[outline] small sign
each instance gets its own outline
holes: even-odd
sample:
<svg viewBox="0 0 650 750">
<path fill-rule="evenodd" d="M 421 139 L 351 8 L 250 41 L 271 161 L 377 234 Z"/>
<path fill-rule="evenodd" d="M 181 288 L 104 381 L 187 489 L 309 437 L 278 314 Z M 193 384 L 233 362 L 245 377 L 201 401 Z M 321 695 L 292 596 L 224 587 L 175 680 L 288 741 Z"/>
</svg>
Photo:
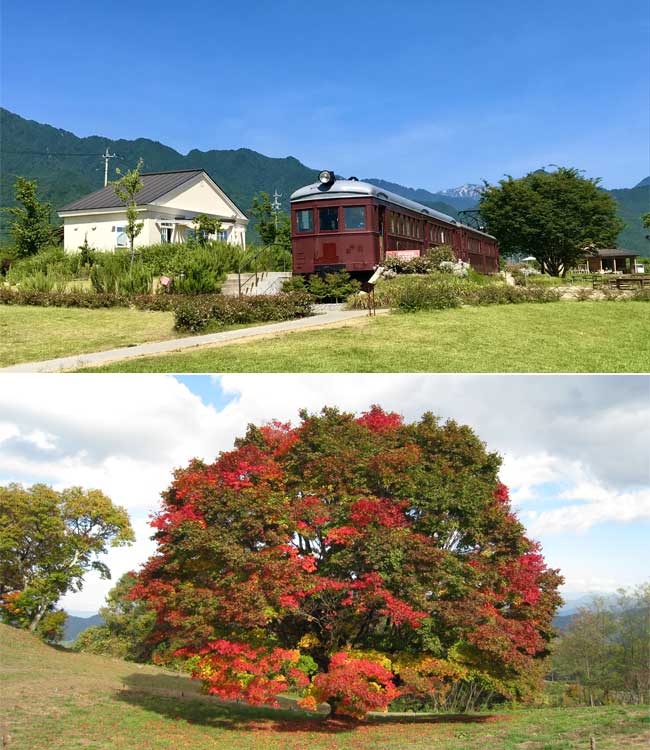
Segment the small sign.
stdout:
<svg viewBox="0 0 650 750">
<path fill-rule="evenodd" d="M 420 249 L 412 249 L 410 250 L 387 250 L 385 254 L 388 257 L 393 257 L 400 258 L 404 260 L 410 260 L 421 256 Z"/>
</svg>

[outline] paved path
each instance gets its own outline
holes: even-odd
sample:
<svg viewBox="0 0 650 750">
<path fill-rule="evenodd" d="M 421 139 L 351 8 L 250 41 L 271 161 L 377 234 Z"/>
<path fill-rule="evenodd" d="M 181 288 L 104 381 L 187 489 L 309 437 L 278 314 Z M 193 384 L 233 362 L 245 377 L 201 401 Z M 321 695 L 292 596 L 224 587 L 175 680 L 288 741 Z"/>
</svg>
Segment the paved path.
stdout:
<svg viewBox="0 0 650 750">
<path fill-rule="evenodd" d="M 309 317 L 233 330 L 150 343 L 92 353 L 82 354 L 38 362 L 29 362 L 0 368 L 0 372 L 60 372 L 89 367 L 101 366 L 118 361 L 185 350 L 202 346 L 224 344 L 245 339 L 327 326 L 342 325 L 351 320 L 361 318 L 368 315 L 367 310 L 334 310 Z M 378 315 L 388 310 L 378 310 Z"/>
</svg>

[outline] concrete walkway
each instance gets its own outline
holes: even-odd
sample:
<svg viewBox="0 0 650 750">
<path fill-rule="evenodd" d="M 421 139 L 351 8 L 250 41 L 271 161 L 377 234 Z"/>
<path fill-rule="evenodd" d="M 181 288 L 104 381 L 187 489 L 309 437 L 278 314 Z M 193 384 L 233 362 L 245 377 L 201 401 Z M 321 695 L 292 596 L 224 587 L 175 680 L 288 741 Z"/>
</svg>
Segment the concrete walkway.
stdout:
<svg viewBox="0 0 650 750">
<path fill-rule="evenodd" d="M 86 367 L 96 367 L 122 360 L 132 359 L 145 356 L 153 356 L 205 346 L 217 345 L 289 332 L 342 325 L 349 321 L 369 316 L 367 310 L 331 310 L 314 316 L 275 323 L 261 324 L 252 327 L 150 343 L 92 353 L 80 354 L 38 362 L 28 362 L 0 368 L 0 372 L 21 372 L 25 373 L 46 372 L 60 372 L 80 369 Z M 377 310 L 378 314 L 386 313 L 388 310 Z"/>
</svg>

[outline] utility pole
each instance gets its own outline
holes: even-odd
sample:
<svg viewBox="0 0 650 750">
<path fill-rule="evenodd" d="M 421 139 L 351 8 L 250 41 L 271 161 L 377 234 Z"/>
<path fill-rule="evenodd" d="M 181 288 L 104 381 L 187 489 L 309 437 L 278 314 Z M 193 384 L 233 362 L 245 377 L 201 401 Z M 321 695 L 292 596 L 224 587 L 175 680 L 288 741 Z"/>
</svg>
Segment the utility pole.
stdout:
<svg viewBox="0 0 650 750">
<path fill-rule="evenodd" d="M 107 146 L 105 152 L 101 158 L 103 158 L 105 162 L 104 186 L 105 188 L 108 183 L 108 167 L 109 159 L 116 157 L 116 154 L 110 154 Z"/>
<path fill-rule="evenodd" d="M 277 231 L 278 213 L 281 208 L 281 204 L 279 200 L 282 196 L 282 194 L 279 194 L 275 189 L 273 197 L 274 199 L 271 205 L 274 215 L 275 227 Z"/>
</svg>

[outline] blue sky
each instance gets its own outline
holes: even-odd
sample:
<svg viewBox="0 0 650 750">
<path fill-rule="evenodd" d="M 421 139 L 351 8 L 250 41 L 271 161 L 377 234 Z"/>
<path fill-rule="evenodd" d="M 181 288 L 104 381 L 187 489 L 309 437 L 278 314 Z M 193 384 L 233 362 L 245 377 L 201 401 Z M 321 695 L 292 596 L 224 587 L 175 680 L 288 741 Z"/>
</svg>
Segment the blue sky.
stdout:
<svg viewBox="0 0 650 750">
<path fill-rule="evenodd" d="M 548 562 L 565 574 L 567 599 L 588 591 L 607 592 L 647 580 L 650 569 L 650 471 L 650 376 L 310 375 L 306 374 L 195 376 L 149 375 L 69 375 L 57 378 L 40 375 L 5 375 L 0 397 L 0 484 L 46 482 L 59 489 L 74 485 L 99 488 L 130 512 L 138 541 L 131 547 L 112 550 L 106 560 L 115 577 L 139 567 L 154 550 L 147 518 L 158 506 L 160 493 L 169 485 L 173 470 L 196 456 L 212 462 L 220 450 L 228 450 L 250 422 L 258 424 L 275 418 L 296 421 L 301 406 L 315 412 L 327 404 L 358 413 L 377 403 L 414 421 L 426 410 L 471 426 L 484 441 L 504 458 L 500 477 L 510 488 L 514 507 L 531 536 L 541 542 Z M 112 583 L 88 576 L 82 592 L 65 597 L 65 606 L 74 611 L 97 611 Z"/>
<path fill-rule="evenodd" d="M 579 167 L 589 175 L 602 177 L 606 187 L 630 187 L 649 174 L 650 11 L 646 0 L 627 0 L 617 6 L 603 0 L 547 0 L 543 4 L 504 0 L 407 1 L 359 0 L 352 2 L 307 3 L 290 0 L 238 3 L 101 0 L 64 0 L 59 2 L 4 0 L 2 11 L 2 105 L 18 114 L 84 135 L 97 134 L 117 138 L 153 137 L 179 150 L 249 147 L 271 156 L 293 155 L 314 168 L 333 168 L 346 175 L 382 177 L 409 185 L 437 189 L 524 172 L 552 163 Z"/>
</svg>

